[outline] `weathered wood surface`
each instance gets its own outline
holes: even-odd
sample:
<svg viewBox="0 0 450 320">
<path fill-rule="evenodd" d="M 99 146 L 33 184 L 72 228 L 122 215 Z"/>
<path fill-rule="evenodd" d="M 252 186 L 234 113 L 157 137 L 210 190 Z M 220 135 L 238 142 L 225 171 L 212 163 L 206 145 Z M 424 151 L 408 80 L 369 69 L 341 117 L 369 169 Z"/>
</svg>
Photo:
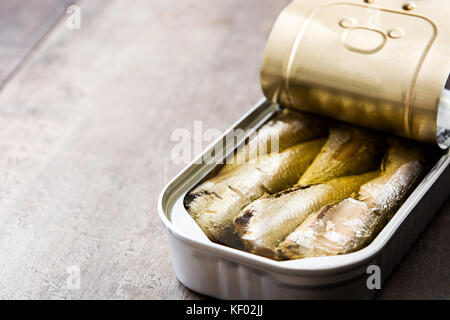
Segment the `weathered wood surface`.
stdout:
<svg viewBox="0 0 450 320">
<path fill-rule="evenodd" d="M 21 0 L 17 1 L 3 0 L 0 3 L 0 85 L 13 75 L 14 71 L 21 65 L 20 63 L 33 49 L 58 20 L 61 15 L 65 12 L 66 7 L 75 2 L 72 0 Z"/>
<path fill-rule="evenodd" d="M 82 25 L 79 31 L 68 30 L 63 19 L 0 93 L 0 292 L 0 298 L 106 298 L 135 299 L 195 299 L 201 297 L 183 287 L 173 274 L 168 244 L 157 215 L 157 198 L 164 184 L 184 166 L 170 163 L 169 155 L 174 143 L 170 141 L 172 131 L 178 128 L 193 129 L 194 120 L 202 120 L 204 129 L 212 128 L 225 129 L 261 97 L 259 85 L 259 69 L 267 36 L 278 13 L 289 0 L 165 1 L 115 1 L 82 1 Z M 387 283 L 379 298 L 449 298 L 449 204 L 447 204 Z M 77 289 L 66 286 L 71 266 L 79 266 L 81 273 L 81 287 Z"/>
</svg>

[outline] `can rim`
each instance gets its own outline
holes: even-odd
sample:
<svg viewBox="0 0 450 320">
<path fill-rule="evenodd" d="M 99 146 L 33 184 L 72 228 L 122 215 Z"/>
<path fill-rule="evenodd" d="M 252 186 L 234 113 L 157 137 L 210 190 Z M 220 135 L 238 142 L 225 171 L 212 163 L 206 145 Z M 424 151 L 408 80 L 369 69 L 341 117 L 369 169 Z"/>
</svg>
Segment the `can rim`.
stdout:
<svg viewBox="0 0 450 320">
<path fill-rule="evenodd" d="M 197 248 L 224 259 L 234 262 L 238 262 L 259 270 L 284 274 L 314 277 L 332 274 L 338 274 L 363 267 L 366 263 L 375 261 L 380 252 L 391 242 L 401 226 L 409 217 L 411 212 L 436 181 L 443 172 L 450 164 L 450 151 L 448 151 L 429 172 L 389 222 L 368 246 L 356 252 L 344 255 L 308 258 L 288 261 L 277 261 L 239 250 L 209 241 L 207 242 L 194 239 L 177 228 L 169 219 L 170 213 L 175 199 L 184 196 L 185 192 L 179 192 L 180 188 L 186 187 L 182 181 L 192 168 L 198 159 L 196 159 L 168 183 L 161 192 L 158 201 L 158 212 L 163 225 L 169 234 L 177 239 Z M 252 108 L 247 115 L 268 103 L 264 98 L 260 103 Z M 211 145 L 221 142 L 225 134 Z M 245 116 L 235 124 L 230 128 L 235 128 Z"/>
<path fill-rule="evenodd" d="M 439 104 L 436 121 L 436 126 L 437 130 L 436 135 L 437 135 L 436 139 L 439 147 L 444 150 L 450 147 L 450 71 L 446 83 L 442 91 L 442 94 L 440 99 Z"/>
</svg>

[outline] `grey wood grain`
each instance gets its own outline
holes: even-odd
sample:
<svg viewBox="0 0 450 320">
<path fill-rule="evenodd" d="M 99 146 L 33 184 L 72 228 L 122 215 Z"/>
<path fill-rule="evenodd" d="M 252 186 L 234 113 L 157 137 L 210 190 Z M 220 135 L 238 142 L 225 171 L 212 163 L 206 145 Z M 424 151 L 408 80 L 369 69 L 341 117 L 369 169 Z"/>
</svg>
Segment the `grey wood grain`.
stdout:
<svg viewBox="0 0 450 320">
<path fill-rule="evenodd" d="M 450 299 L 450 243 L 448 239 L 450 238 L 450 198 L 439 212 L 438 212 L 425 231 L 421 234 L 419 238 L 377 295 L 376 299 Z M 442 190 L 442 192 L 448 192 L 448 190 Z"/>
<path fill-rule="evenodd" d="M 267 36 L 276 17 L 288 0 L 238 0 L 216 1 L 203 0 L 145 1 L 82 1 L 82 28 L 77 31 L 68 30 L 63 19 L 46 38 L 0 94 L 0 234 L 0 298 L 56 299 L 60 298 L 173 299 L 198 299 L 203 297 L 184 288 L 173 274 L 168 243 L 157 215 L 157 198 L 165 183 L 183 167 L 170 161 L 172 131 L 179 128 L 193 129 L 194 120 L 202 120 L 204 129 L 212 128 L 225 129 L 262 96 L 259 85 L 259 70 Z M 410 296 L 415 287 L 411 282 L 421 268 L 441 264 L 422 285 L 427 287 L 426 297 L 450 297 L 448 286 L 433 283 L 442 279 L 438 273 L 449 269 L 448 250 L 449 223 L 447 205 L 386 285 L 380 298 L 401 298 Z M 74 288 L 69 282 L 71 266 L 79 267 L 81 274 L 80 289 Z"/>
<path fill-rule="evenodd" d="M 65 11 L 66 7 L 75 2 L 72 0 L 31 0 L 9 1 L 4 0 L 0 2 L 0 89 L 5 81 L 13 75 L 14 71 L 18 69 L 22 60 L 26 57 L 58 20 Z"/>
<path fill-rule="evenodd" d="M 203 120 L 205 129 L 212 127 L 223 129 L 235 120 L 261 97 L 258 74 L 267 35 L 278 12 L 287 1 L 216 1 L 177 1 L 119 1 L 87 1 L 82 3 L 82 28 L 77 31 L 68 31 L 63 20 L 0 94 L 0 158 L 0 298 L 194 298 L 198 297 L 180 285 L 173 274 L 168 244 L 156 213 L 157 197 L 163 186 L 183 166 L 170 164 L 171 132 L 178 128 L 192 129 L 193 120 Z M 81 290 L 67 288 L 67 268 L 73 265 L 79 266 L 81 271 Z"/>
</svg>

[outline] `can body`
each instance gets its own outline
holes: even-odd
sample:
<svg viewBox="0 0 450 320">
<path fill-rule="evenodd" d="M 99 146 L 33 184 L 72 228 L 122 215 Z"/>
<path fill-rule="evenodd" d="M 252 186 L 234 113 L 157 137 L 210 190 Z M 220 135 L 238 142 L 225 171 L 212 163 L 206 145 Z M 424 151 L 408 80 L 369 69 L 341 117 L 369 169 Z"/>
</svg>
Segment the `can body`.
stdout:
<svg viewBox="0 0 450 320">
<path fill-rule="evenodd" d="M 215 167 L 208 165 L 198 165 L 196 160 L 171 181 L 162 192 L 158 204 L 159 214 L 169 238 L 174 269 L 179 280 L 190 289 L 209 296 L 224 299 L 341 299 L 345 298 L 368 299 L 375 295 L 376 289 L 371 283 L 374 267 L 379 268 L 380 284 L 387 278 L 448 196 L 445 184 L 450 178 L 450 157 L 448 152 L 443 155 L 394 216 L 369 246 L 357 252 L 345 255 L 286 261 L 276 261 L 214 243 L 203 234 L 183 206 L 183 199 L 187 192 L 193 187 Z M 277 110 L 277 106 L 264 99 L 233 125 L 231 129 L 241 128 L 246 129 L 258 128 L 267 118 Z M 211 149 L 224 142 L 225 135 L 212 144 Z"/>
</svg>

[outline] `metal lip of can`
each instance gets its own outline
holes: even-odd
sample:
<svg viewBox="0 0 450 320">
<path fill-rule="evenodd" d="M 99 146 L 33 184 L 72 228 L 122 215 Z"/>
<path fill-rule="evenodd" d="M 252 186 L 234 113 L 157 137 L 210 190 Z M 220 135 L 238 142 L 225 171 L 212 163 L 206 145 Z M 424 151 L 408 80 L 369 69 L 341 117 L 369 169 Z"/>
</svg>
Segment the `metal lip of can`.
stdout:
<svg viewBox="0 0 450 320">
<path fill-rule="evenodd" d="M 363 249 L 354 253 L 343 255 L 287 261 L 276 261 L 211 242 L 203 233 L 181 204 L 185 194 L 213 169 L 213 165 L 197 164 L 198 159 L 189 165 L 164 188 L 158 202 L 158 212 L 169 239 L 175 272 L 179 280 L 186 286 L 200 293 L 222 299 L 298 299 L 347 298 L 371 298 L 375 292 L 366 287 L 367 268 L 372 265 L 378 265 L 383 272 L 382 276 L 383 282 L 395 267 L 447 197 L 442 191 L 450 176 L 450 151 L 447 150 L 372 243 Z M 230 128 L 256 129 L 271 115 L 277 110 L 277 106 L 263 99 Z M 205 154 L 219 144 L 224 144 L 226 133 L 205 150 Z"/>
</svg>

